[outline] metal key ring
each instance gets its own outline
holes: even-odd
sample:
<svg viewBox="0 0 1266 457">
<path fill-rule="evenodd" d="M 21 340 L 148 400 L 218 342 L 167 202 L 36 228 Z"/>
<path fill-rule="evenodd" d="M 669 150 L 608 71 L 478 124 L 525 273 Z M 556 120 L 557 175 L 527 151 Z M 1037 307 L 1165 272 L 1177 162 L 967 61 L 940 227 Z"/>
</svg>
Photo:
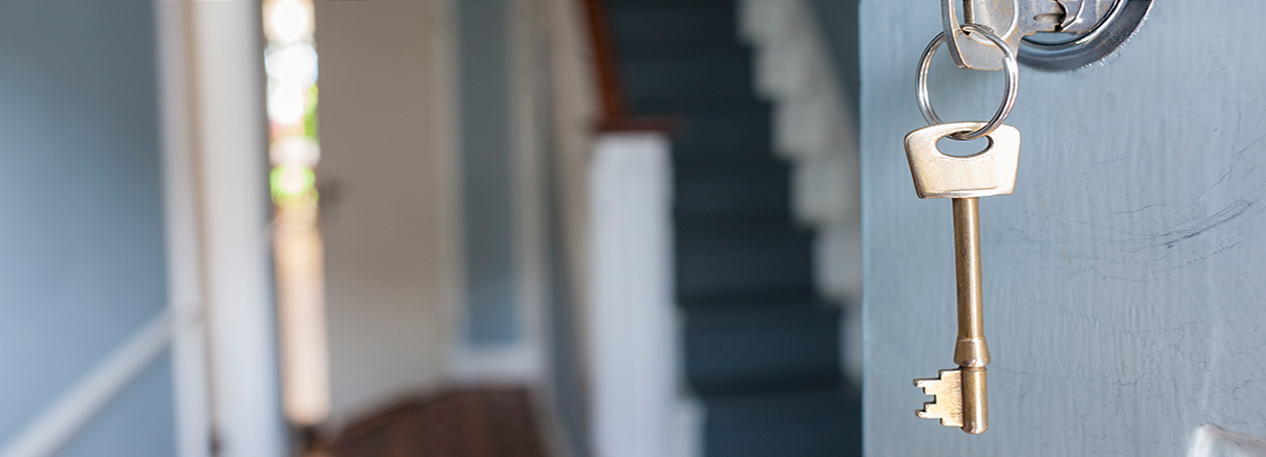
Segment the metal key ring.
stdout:
<svg viewBox="0 0 1266 457">
<path fill-rule="evenodd" d="M 1018 91 L 1018 65 L 1015 52 L 1010 49 L 1005 42 L 986 26 L 967 24 L 960 27 L 966 33 L 978 33 L 994 43 L 1003 53 L 1003 64 L 1006 72 L 1005 89 L 1006 93 L 1003 103 L 990 121 L 979 130 L 962 134 L 951 135 L 950 137 L 959 140 L 972 140 L 986 136 L 1002 125 L 1013 109 Z M 920 110 L 925 120 L 931 125 L 944 124 L 932 106 L 927 85 L 927 79 L 931 61 L 940 45 L 947 39 L 943 31 L 927 46 L 920 60 L 917 78 L 917 97 Z"/>
</svg>

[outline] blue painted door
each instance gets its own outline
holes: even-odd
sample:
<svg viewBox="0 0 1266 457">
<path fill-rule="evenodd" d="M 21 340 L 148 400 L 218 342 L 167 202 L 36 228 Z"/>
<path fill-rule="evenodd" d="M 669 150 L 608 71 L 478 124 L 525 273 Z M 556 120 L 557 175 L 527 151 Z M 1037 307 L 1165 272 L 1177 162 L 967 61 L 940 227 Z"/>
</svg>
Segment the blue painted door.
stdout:
<svg viewBox="0 0 1266 457">
<path fill-rule="evenodd" d="M 1027 456 L 1186 455 L 1196 428 L 1208 423 L 1246 435 L 1266 436 L 1266 324 L 1266 255 L 1262 224 L 1266 190 L 1266 62 L 1261 57 L 1266 37 L 1256 31 L 1266 3 L 1249 0 L 1210 2 L 1157 2 L 1141 31 L 1109 60 L 1074 72 L 1050 74 L 1022 68 L 1018 105 L 1009 122 L 1023 133 L 1016 194 L 981 199 L 985 326 L 993 358 L 989 369 L 990 431 L 974 437 L 913 415 L 927 399 L 910 382 L 952 366 L 955 291 L 950 202 L 916 199 L 901 142 L 907 131 L 924 126 L 914 103 L 914 75 L 919 52 L 941 28 L 938 4 L 923 0 L 862 0 L 860 12 L 861 98 L 865 265 L 865 423 L 867 456 L 1023 455 Z M 943 55 L 932 65 L 933 98 L 946 121 L 985 119 L 1001 95 L 1001 75 L 958 70 Z"/>
</svg>

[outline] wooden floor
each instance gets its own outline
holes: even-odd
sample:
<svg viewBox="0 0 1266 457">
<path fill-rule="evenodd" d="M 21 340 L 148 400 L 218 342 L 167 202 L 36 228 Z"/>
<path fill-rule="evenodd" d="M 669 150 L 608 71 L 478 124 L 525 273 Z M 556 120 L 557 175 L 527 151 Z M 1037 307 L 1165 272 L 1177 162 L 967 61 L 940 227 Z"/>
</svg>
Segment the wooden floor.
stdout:
<svg viewBox="0 0 1266 457">
<path fill-rule="evenodd" d="M 518 388 L 481 388 L 447 391 L 431 397 L 404 402 L 356 423 L 307 453 L 304 457 L 542 457 L 546 456 L 536 422 L 531 398 L 527 390 Z"/>
</svg>

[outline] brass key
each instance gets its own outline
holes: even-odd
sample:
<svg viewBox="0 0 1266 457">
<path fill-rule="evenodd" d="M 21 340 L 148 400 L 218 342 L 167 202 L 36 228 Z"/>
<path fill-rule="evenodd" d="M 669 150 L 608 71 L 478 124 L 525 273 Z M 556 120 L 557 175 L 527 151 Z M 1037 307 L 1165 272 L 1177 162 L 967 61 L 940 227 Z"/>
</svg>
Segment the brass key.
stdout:
<svg viewBox="0 0 1266 457">
<path fill-rule="evenodd" d="M 983 319 L 979 224 L 977 203 L 978 197 L 1011 194 L 1015 187 L 1020 141 L 1019 130 L 1004 124 L 988 135 L 989 145 L 987 149 L 971 156 L 957 157 L 944 154 L 936 146 L 938 140 L 954 134 L 969 132 L 982 128 L 985 124 L 977 122 L 960 122 L 931 126 L 913 131 L 905 137 L 905 146 L 917 193 L 920 198 L 952 198 L 957 288 L 957 318 L 958 330 L 953 359 L 960 368 L 940 371 L 938 378 L 914 380 L 915 386 L 922 388 L 925 394 L 934 396 L 934 401 L 925 403 L 924 408 L 916 413 L 921 418 L 941 419 L 942 425 L 960 427 L 969 434 L 982 434 L 988 427 L 988 412 L 986 370 L 990 357 L 983 330 Z"/>
</svg>

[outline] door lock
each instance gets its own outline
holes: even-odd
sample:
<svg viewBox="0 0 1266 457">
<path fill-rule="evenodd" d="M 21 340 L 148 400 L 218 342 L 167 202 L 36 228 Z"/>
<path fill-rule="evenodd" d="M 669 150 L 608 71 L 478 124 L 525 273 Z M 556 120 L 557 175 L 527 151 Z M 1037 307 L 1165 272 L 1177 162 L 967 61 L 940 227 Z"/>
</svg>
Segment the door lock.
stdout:
<svg viewBox="0 0 1266 457">
<path fill-rule="evenodd" d="M 1106 18 L 1117 2 L 1113 0 L 1057 0 L 1063 9 L 1062 19 L 1056 32 L 1075 34 L 1085 34 L 1090 32 Z"/>
<path fill-rule="evenodd" d="M 942 0 L 943 24 L 950 54 L 958 67 L 976 70 L 990 71 L 1002 69 L 1002 59 L 991 43 L 980 38 L 971 37 L 961 29 L 964 23 L 987 27 L 1003 40 L 1012 51 L 1018 53 L 1020 40 L 1026 36 L 1045 31 L 1055 31 L 1064 20 L 1064 11 L 1057 0 Z M 961 1 L 963 22 L 959 22 L 958 5 Z"/>
<path fill-rule="evenodd" d="M 1075 69 L 1093 62 L 1109 54 L 1126 41 L 1142 23 L 1151 5 L 1151 0 L 941 0 L 944 29 L 952 59 L 961 68 L 990 71 L 1002 69 L 1001 55 L 992 43 L 980 36 L 972 36 L 962 31 L 962 25 L 974 24 L 990 28 L 1019 57 L 1019 61 L 1035 68 L 1055 71 Z"/>
</svg>

